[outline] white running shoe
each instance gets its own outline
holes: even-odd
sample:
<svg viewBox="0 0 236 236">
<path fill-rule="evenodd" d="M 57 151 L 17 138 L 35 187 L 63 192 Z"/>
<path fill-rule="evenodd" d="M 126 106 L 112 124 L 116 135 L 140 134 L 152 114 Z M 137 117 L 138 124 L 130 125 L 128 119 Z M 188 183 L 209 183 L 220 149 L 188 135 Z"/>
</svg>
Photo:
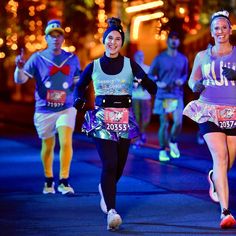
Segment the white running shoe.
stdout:
<svg viewBox="0 0 236 236">
<path fill-rule="evenodd" d="M 62 183 L 58 186 L 57 190 L 61 193 L 63 194 L 61 195 L 71 195 L 75 193 L 72 187 L 68 184 L 67 186 Z"/>
<path fill-rule="evenodd" d="M 108 211 L 107 218 L 107 230 L 111 230 L 113 231 L 118 230 L 120 225 L 122 224 L 122 220 L 120 216 L 116 211 L 115 209 L 112 209 Z"/>
<path fill-rule="evenodd" d="M 53 181 L 52 184 L 49 186 L 47 182 L 45 182 L 43 190 L 43 194 L 55 194 L 55 187 L 54 189 L 55 184 Z"/>
<path fill-rule="evenodd" d="M 180 156 L 180 151 L 179 151 L 177 143 L 174 143 L 170 142 L 169 144 L 170 150 L 170 154 L 172 158 L 179 158 Z"/>
<path fill-rule="evenodd" d="M 210 185 L 209 191 L 209 195 L 211 199 L 215 202 L 219 202 L 218 194 L 217 194 L 214 184 L 213 179 L 212 181 L 213 170 L 210 170 L 208 174 L 208 181 Z"/>
<path fill-rule="evenodd" d="M 162 161 L 169 161 L 170 159 L 168 155 L 167 154 L 166 150 L 161 150 L 159 153 L 159 160 Z"/>
<path fill-rule="evenodd" d="M 101 198 L 100 203 L 100 207 L 102 211 L 106 214 L 107 214 L 107 208 L 106 204 L 104 200 L 103 194 L 101 186 L 101 185 L 99 182 L 98 188 L 100 195 Z"/>
</svg>

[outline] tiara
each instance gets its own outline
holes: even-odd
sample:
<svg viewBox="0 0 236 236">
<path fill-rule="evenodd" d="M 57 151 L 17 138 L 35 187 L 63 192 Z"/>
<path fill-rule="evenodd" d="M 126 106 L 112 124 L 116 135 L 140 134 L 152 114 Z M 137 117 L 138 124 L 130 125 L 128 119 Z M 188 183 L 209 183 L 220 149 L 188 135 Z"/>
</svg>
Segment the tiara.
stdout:
<svg viewBox="0 0 236 236">
<path fill-rule="evenodd" d="M 213 19 L 214 18 L 219 16 L 223 16 L 227 18 L 229 17 L 229 12 L 225 10 L 221 11 L 219 11 L 213 14 L 211 18 Z"/>
</svg>

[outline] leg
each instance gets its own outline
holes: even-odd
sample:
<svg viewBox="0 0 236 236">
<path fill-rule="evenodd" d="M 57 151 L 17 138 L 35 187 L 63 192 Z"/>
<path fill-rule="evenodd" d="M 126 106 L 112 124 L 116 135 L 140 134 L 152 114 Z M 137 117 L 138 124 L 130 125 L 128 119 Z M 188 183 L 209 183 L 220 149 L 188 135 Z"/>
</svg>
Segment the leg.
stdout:
<svg viewBox="0 0 236 236">
<path fill-rule="evenodd" d="M 59 140 L 60 146 L 60 179 L 65 179 L 69 178 L 70 167 L 73 153 L 72 144 L 72 137 L 73 129 L 69 127 L 65 126 L 59 126 L 58 129 Z"/>
<path fill-rule="evenodd" d="M 44 139 L 42 139 L 41 157 L 41 159 L 43 164 L 44 170 L 44 174 L 46 178 L 52 178 L 53 176 L 53 164 L 54 154 L 55 140 L 55 136 L 52 137 Z"/>
<path fill-rule="evenodd" d="M 160 114 L 159 118 L 160 122 L 160 126 L 158 132 L 158 136 L 160 147 L 163 149 L 165 149 L 166 146 L 168 146 L 168 130 L 169 124 L 168 115 L 164 113 L 165 114 Z"/>
<path fill-rule="evenodd" d="M 98 138 L 94 138 L 94 142 L 95 142 L 98 153 L 102 163 L 101 184 L 101 186 L 104 198 L 107 208 L 108 212 L 111 209 L 115 209 L 116 201 L 116 179 L 117 173 L 118 153 L 117 151 L 118 147 L 117 142 L 109 140 L 100 139 Z"/>
<path fill-rule="evenodd" d="M 118 157 L 117 170 L 116 179 L 116 183 L 118 182 L 123 173 L 124 168 L 127 160 L 130 144 L 131 140 L 129 139 L 120 139 L 119 143 L 118 144 Z"/>
<path fill-rule="evenodd" d="M 204 138 L 210 151 L 211 155 L 213 159 L 213 176 L 212 176 L 218 196 L 220 202 L 221 210 L 226 209 L 228 209 L 229 195 L 228 180 L 227 175 L 227 171 L 229 163 L 229 156 L 228 158 L 229 153 L 227 143 L 227 138 L 225 134 L 223 133 L 217 132 L 214 132 L 210 133 L 205 133 Z"/>
<path fill-rule="evenodd" d="M 229 171 L 232 167 L 234 163 L 236 155 L 236 136 L 227 136 L 227 140 L 228 148 L 229 155 L 228 170 Z"/>
<path fill-rule="evenodd" d="M 183 118 L 182 111 L 183 113 L 182 109 L 178 108 L 173 112 L 173 123 L 170 134 L 170 141 L 174 143 L 178 142 L 177 141 L 177 139 L 181 132 L 182 128 L 182 120 Z"/>
<path fill-rule="evenodd" d="M 144 144 L 146 141 L 146 137 L 145 132 L 147 127 L 150 122 L 151 118 L 151 100 L 143 100 L 140 102 L 141 108 L 141 121 L 140 125 L 141 135 L 141 140 Z"/>
</svg>

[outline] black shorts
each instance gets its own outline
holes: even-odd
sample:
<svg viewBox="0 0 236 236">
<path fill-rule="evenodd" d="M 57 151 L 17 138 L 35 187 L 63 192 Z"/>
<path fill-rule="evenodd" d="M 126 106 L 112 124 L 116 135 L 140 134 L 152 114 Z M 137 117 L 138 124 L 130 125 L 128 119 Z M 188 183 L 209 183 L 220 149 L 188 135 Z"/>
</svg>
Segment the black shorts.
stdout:
<svg viewBox="0 0 236 236">
<path fill-rule="evenodd" d="M 236 128 L 232 129 L 222 129 L 215 124 L 215 123 L 208 121 L 200 124 L 198 124 L 199 126 L 199 128 L 201 135 L 203 135 L 207 133 L 216 132 L 220 132 L 226 134 L 228 136 L 236 136 Z"/>
</svg>

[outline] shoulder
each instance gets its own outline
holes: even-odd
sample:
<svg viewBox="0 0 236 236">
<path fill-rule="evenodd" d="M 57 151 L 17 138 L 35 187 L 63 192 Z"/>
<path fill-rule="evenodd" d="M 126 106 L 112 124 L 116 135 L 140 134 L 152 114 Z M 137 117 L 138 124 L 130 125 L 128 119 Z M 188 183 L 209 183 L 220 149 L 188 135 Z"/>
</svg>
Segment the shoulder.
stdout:
<svg viewBox="0 0 236 236">
<path fill-rule="evenodd" d="M 207 49 L 205 50 L 200 51 L 196 54 L 195 59 L 196 60 L 201 60 L 208 54 L 208 50 Z"/>
</svg>

